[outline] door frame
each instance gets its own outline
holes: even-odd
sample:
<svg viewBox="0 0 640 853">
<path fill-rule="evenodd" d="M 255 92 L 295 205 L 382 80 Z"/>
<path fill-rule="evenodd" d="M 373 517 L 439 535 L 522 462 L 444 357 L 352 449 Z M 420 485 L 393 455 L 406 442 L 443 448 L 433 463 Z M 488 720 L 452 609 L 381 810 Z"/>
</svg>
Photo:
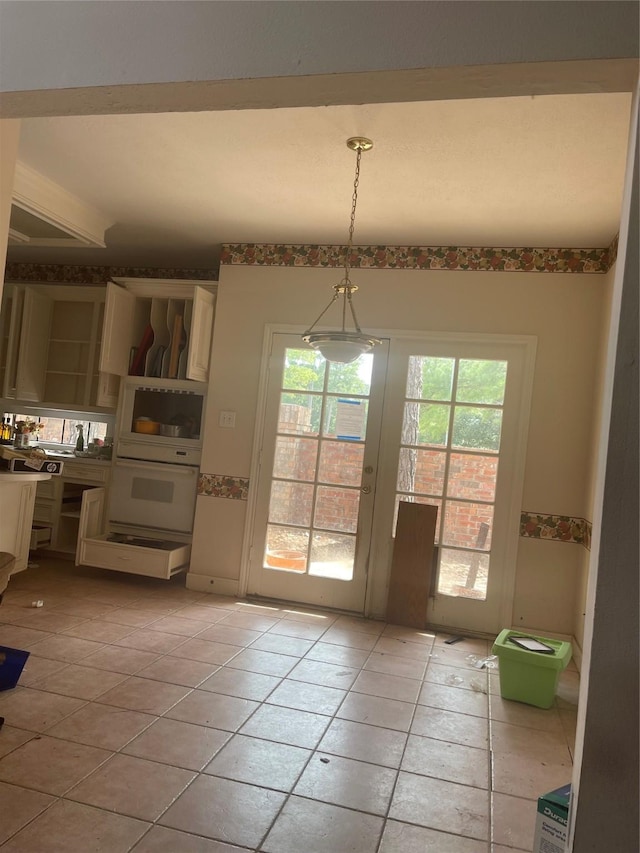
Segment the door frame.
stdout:
<svg viewBox="0 0 640 853">
<path fill-rule="evenodd" d="M 513 531 L 507 544 L 500 613 L 502 623 L 511 626 L 517 566 L 517 554 L 527 446 L 537 344 L 537 336 L 453 331 L 449 332 L 399 329 L 370 329 L 371 334 L 389 339 L 391 351 L 394 339 L 418 338 L 426 341 L 456 343 L 501 343 L 521 346 L 524 350 L 522 383 L 518 408 L 519 424 L 516 439 L 515 461 L 511 475 L 513 500 L 509 510 L 509 528 Z M 258 478 L 261 466 L 261 447 L 265 423 L 268 377 L 271 366 L 272 337 L 277 334 L 304 335 L 305 328 L 301 325 L 279 324 L 265 324 L 262 349 L 254 434 L 253 439 L 246 516 L 242 544 L 238 593 L 240 597 L 246 596 L 249 580 L 249 560 L 256 514 Z M 386 609 L 386 588 L 391 564 L 388 560 L 386 565 L 370 565 L 365 597 L 364 616 L 383 619 Z M 380 450 L 379 471 L 390 450 L 382 440 Z"/>
</svg>

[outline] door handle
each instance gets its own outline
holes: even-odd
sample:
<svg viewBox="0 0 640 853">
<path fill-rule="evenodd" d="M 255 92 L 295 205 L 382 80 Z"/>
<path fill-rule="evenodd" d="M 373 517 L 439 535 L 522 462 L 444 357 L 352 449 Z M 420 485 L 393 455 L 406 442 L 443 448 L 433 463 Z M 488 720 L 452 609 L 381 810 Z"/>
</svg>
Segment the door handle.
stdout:
<svg viewBox="0 0 640 853">
<path fill-rule="evenodd" d="M 361 492 L 364 494 L 370 494 L 371 492 L 371 487 L 366 485 L 361 487 Z"/>
</svg>

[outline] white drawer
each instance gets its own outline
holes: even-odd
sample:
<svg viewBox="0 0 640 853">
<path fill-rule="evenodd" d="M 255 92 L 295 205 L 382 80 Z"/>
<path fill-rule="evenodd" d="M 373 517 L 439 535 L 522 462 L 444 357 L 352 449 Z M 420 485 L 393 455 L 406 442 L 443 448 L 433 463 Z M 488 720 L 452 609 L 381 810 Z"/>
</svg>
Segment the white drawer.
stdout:
<svg viewBox="0 0 640 853">
<path fill-rule="evenodd" d="M 106 541 L 107 533 L 99 537 L 81 539 L 79 564 L 115 570 L 152 577 L 167 579 L 177 572 L 186 567 L 189 561 L 191 546 L 187 544 L 177 544 L 169 550 L 156 549 Z"/>
<path fill-rule="evenodd" d="M 37 483 L 36 500 L 43 499 L 55 499 L 56 496 L 61 485 L 59 477 L 53 477 L 50 479 L 41 481 Z"/>
<path fill-rule="evenodd" d="M 53 523 L 55 519 L 56 511 L 56 503 L 50 500 L 40 500 L 38 491 L 34 507 L 33 519 L 37 521 Z"/>
<path fill-rule="evenodd" d="M 29 546 L 30 550 L 34 550 L 45 545 L 49 545 L 51 542 L 51 527 L 47 526 L 34 525 L 31 530 L 30 540 L 30 544 Z"/>
<path fill-rule="evenodd" d="M 93 483 L 102 485 L 108 483 L 110 476 L 110 466 L 105 463 L 99 463 L 93 464 L 78 462 L 65 462 L 62 478 L 65 481 L 77 482 L 76 481 Z"/>
</svg>

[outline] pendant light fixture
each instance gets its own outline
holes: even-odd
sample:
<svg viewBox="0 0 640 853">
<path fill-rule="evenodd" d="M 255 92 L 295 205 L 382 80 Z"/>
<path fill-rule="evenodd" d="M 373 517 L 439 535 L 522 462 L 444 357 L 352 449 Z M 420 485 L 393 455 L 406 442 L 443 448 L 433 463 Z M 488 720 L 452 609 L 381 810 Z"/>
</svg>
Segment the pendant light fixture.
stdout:
<svg viewBox="0 0 640 853">
<path fill-rule="evenodd" d="M 321 353 L 326 360 L 331 362 L 350 363 L 380 343 L 380 339 L 362 332 L 357 319 L 351 295 L 358 290 L 357 285 L 352 284 L 350 278 L 350 265 L 360 172 L 361 152 L 369 150 L 373 147 L 373 141 L 362 137 L 352 137 L 347 140 L 347 146 L 357 153 L 348 242 L 344 258 L 344 276 L 340 282 L 333 286 L 334 294 L 329 303 L 305 333 L 302 340 Z M 314 328 L 335 302 L 341 300 L 342 318 L 341 328 L 335 331 L 313 332 Z M 348 332 L 346 325 L 348 311 L 353 322 L 354 330 Z"/>
</svg>

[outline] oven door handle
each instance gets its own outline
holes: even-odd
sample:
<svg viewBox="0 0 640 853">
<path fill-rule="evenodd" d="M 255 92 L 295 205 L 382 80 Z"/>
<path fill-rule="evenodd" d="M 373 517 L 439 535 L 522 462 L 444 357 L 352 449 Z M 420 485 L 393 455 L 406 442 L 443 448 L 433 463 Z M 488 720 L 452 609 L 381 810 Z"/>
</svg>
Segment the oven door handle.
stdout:
<svg viewBox="0 0 640 853">
<path fill-rule="evenodd" d="M 115 460 L 115 467 L 124 468 L 131 470 L 140 470 L 153 471 L 161 475 L 163 471 L 172 475 L 180 475 L 188 477 L 196 475 L 198 471 L 197 467 L 191 466 L 175 465 L 171 464 L 140 461 L 135 461 Z"/>
</svg>

